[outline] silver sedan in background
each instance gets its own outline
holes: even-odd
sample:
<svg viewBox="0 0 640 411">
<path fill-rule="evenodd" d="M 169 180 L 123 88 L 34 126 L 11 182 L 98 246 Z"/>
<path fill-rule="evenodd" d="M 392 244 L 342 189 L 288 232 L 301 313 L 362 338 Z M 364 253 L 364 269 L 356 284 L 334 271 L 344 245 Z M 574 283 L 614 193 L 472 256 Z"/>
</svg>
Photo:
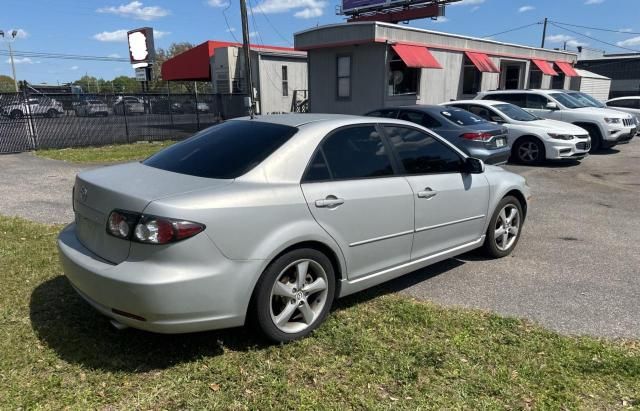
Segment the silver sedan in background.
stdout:
<svg viewBox="0 0 640 411">
<path fill-rule="evenodd" d="M 59 234 L 58 244 L 65 273 L 78 294 L 120 328 L 128 326 L 160 333 L 178 333 L 241 326 L 250 315 L 265 335 L 274 341 L 290 341 L 307 335 L 324 321 L 334 300 L 481 246 L 490 257 L 504 257 L 513 251 L 521 234 L 530 193 L 523 177 L 466 156 L 463 152 L 426 128 L 401 120 L 336 115 L 290 114 L 231 120 L 205 130 L 140 162 L 106 167 L 78 174 L 72 194 L 76 219 Z"/>
</svg>

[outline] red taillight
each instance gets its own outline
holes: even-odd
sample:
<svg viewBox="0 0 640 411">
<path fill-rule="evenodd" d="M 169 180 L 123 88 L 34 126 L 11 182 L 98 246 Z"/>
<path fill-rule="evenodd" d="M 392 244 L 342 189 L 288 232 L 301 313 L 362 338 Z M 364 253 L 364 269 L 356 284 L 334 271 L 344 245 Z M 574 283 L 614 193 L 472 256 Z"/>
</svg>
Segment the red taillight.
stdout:
<svg viewBox="0 0 640 411">
<path fill-rule="evenodd" d="M 147 244 L 165 244 L 183 240 L 191 237 L 201 232 L 205 229 L 204 225 L 193 222 L 153 216 L 144 216 L 137 213 L 126 212 L 115 210 L 110 215 L 107 224 L 107 232 L 116 237 Z"/>
<path fill-rule="evenodd" d="M 485 142 L 489 140 L 493 137 L 490 133 L 483 133 L 477 132 L 479 133 L 465 133 L 460 136 L 461 138 L 469 140 L 480 141 L 485 141 Z"/>
</svg>

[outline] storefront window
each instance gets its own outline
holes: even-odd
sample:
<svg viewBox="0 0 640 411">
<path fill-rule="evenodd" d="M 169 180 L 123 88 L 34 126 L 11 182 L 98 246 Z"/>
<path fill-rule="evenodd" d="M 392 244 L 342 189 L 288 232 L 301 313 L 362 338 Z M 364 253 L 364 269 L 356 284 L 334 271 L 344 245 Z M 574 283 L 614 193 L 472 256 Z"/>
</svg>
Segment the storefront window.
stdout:
<svg viewBox="0 0 640 411">
<path fill-rule="evenodd" d="M 420 69 L 407 67 L 400 57 L 392 49 L 391 51 L 388 75 L 388 89 L 389 95 L 418 94 L 419 76 Z"/>
<path fill-rule="evenodd" d="M 530 71 L 529 78 L 529 84 L 528 88 L 533 89 L 538 89 L 542 88 L 542 83 L 543 75 L 542 71 L 532 67 Z"/>
<path fill-rule="evenodd" d="M 337 61 L 337 95 L 338 99 L 349 99 L 351 96 L 351 56 L 338 56 Z"/>
<path fill-rule="evenodd" d="M 282 67 L 282 73 L 281 77 L 282 81 L 282 94 L 284 97 L 288 96 L 288 67 L 284 64 Z"/>
<path fill-rule="evenodd" d="M 564 89 L 565 79 L 565 74 L 561 71 L 557 65 L 555 67 L 556 72 L 558 72 L 558 76 L 553 76 L 552 81 L 552 89 Z"/>
<path fill-rule="evenodd" d="M 464 58 L 463 75 L 463 94 L 468 95 L 475 95 L 480 91 L 481 85 L 482 74 L 469 58 L 465 56 Z"/>
</svg>

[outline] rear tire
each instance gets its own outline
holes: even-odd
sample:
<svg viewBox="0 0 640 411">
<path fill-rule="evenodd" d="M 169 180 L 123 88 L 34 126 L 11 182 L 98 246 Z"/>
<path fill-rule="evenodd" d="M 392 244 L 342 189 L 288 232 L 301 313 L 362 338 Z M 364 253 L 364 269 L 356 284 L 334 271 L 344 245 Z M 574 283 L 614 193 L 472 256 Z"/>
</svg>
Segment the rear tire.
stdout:
<svg viewBox="0 0 640 411">
<path fill-rule="evenodd" d="M 324 321 L 330 310 L 334 299 L 335 289 L 335 278 L 333 266 L 327 256 L 317 250 L 309 248 L 293 250 L 282 255 L 272 262 L 264 272 L 258 282 L 254 291 L 252 306 L 252 313 L 259 329 L 266 337 L 275 342 L 287 342 L 302 338 L 308 335 L 313 331 Z"/>
<path fill-rule="evenodd" d="M 508 256 L 515 249 L 520 237 L 524 220 L 524 215 L 522 210 L 522 206 L 519 200 L 511 196 L 506 196 L 500 202 L 496 208 L 488 226 L 484 246 L 484 252 L 488 257 L 495 258 L 502 258 Z"/>
<path fill-rule="evenodd" d="M 16 110 L 18 109 L 14 110 L 10 113 L 10 118 L 13 119 L 22 119 L 24 114 L 23 113 L 21 110 Z"/>
<path fill-rule="evenodd" d="M 59 116 L 59 112 L 58 111 L 54 109 L 51 109 L 47 111 L 46 117 L 51 118 L 57 118 Z"/>
<path fill-rule="evenodd" d="M 513 147 L 512 154 L 517 162 L 522 164 L 533 165 L 542 163 L 546 158 L 545 148 L 543 143 L 538 139 L 531 137 L 524 137 L 519 139 Z"/>
</svg>

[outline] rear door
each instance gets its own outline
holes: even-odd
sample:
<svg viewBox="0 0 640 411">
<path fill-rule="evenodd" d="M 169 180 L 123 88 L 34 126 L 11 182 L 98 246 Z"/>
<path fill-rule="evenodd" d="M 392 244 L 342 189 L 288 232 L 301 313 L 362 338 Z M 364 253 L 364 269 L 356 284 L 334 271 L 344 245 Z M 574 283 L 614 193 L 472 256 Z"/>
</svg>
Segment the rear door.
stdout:
<svg viewBox="0 0 640 411">
<path fill-rule="evenodd" d="M 415 208 L 414 238 L 411 255 L 412 260 L 427 256 L 478 240 L 483 234 L 488 211 L 490 190 L 486 177 L 482 174 L 470 174 L 462 172 L 463 159 L 457 152 L 437 138 L 421 130 L 402 126 L 386 125 L 383 128 L 394 150 L 395 154 L 412 189 Z"/>
<path fill-rule="evenodd" d="M 337 129 L 326 137 L 314 155 L 301 184 L 302 189 L 310 210 L 316 220 L 338 243 L 345 257 L 349 281 L 409 261 L 413 237 L 414 217 L 413 193 L 406 179 L 396 174 L 387 143 L 382 138 L 375 124 L 353 126 Z"/>
</svg>

